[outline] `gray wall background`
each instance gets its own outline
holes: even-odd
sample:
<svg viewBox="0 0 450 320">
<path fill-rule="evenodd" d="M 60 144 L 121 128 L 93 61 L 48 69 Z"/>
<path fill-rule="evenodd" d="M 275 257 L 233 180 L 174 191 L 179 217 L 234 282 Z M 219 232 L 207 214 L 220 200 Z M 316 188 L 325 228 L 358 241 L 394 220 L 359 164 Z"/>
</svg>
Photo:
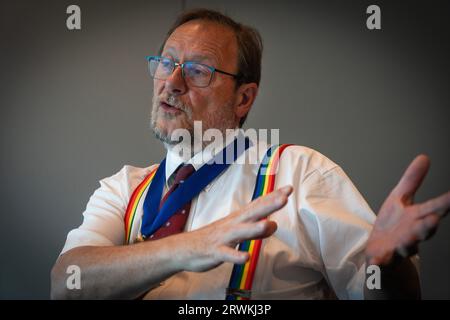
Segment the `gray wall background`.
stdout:
<svg viewBox="0 0 450 320">
<path fill-rule="evenodd" d="M 125 164 L 147 166 L 162 159 L 164 151 L 148 129 L 152 83 L 147 71 L 144 56 L 155 53 L 168 27 L 183 8 L 204 6 L 221 10 L 239 20 L 258 28 L 264 39 L 263 75 L 260 94 L 248 120 L 247 127 L 280 128 L 281 142 L 301 144 L 317 149 L 341 165 L 376 212 L 409 162 L 419 153 L 427 153 L 432 159 L 431 172 L 417 196 L 418 202 L 449 190 L 449 118 L 449 33 L 445 26 L 450 13 L 448 1 L 434 1 L 432 6 L 426 2 L 398 1 L 203 1 L 199 0 L 177 1 L 24 1 L 1 0 L 0 5 L 0 149 L 1 194 L 0 237 L 0 299 L 22 298 L 45 299 L 49 297 L 49 273 L 69 230 L 79 225 L 86 202 L 98 185 L 98 180 L 116 172 Z M 421 246 L 423 297 L 450 299 L 449 255 L 450 223 L 447 218 L 434 238 Z M 376 3 L 382 8 L 382 31 L 368 31 L 365 26 L 367 5 Z M 71 4 L 79 4 L 82 11 L 82 31 L 66 30 L 66 7 Z"/>
</svg>

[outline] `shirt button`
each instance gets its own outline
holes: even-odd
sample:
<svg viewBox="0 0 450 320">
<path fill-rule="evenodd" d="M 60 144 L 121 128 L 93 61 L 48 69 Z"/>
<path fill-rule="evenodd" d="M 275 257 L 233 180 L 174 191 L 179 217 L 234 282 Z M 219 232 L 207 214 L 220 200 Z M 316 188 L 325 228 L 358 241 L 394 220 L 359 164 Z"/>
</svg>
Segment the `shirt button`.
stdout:
<svg viewBox="0 0 450 320">
<path fill-rule="evenodd" d="M 180 213 L 185 214 L 186 212 L 186 210 L 182 210 L 182 212 Z"/>
<path fill-rule="evenodd" d="M 167 222 L 165 226 L 168 227 L 170 226 L 170 222 Z"/>
</svg>

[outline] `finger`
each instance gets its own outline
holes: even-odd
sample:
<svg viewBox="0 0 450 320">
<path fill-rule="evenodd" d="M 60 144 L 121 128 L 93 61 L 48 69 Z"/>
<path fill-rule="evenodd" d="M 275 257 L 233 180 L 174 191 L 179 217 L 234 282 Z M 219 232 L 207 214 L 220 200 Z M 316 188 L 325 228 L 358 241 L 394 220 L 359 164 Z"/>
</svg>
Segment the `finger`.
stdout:
<svg viewBox="0 0 450 320">
<path fill-rule="evenodd" d="M 428 171 L 430 164 L 428 156 L 424 155 L 419 155 L 413 160 L 404 173 L 400 180 L 396 186 L 393 190 L 393 194 L 403 198 L 408 202 L 411 203 L 414 196 L 424 179 Z"/>
<path fill-rule="evenodd" d="M 262 220 L 256 223 L 247 223 L 241 224 L 234 229 L 227 237 L 226 242 L 231 243 L 238 243 L 242 242 L 246 240 L 266 238 L 270 236 L 275 232 L 277 228 L 277 224 L 273 221 L 266 220 Z"/>
<path fill-rule="evenodd" d="M 430 229 L 424 240 L 427 240 L 434 236 L 434 235 L 436 232 L 438 228 L 438 225 L 436 225 L 436 226 Z"/>
<path fill-rule="evenodd" d="M 436 232 L 438 228 L 441 217 L 440 216 L 436 214 L 432 214 L 423 219 L 429 229 L 427 234 L 426 235 L 424 240 L 427 240 L 433 236 Z"/>
<path fill-rule="evenodd" d="M 423 219 L 418 220 L 413 227 L 413 232 L 419 240 L 425 240 L 431 237 L 434 233 L 436 230 L 440 220 L 440 217 L 436 214 L 432 214 L 427 216 Z"/>
<path fill-rule="evenodd" d="M 228 262 L 238 264 L 242 264 L 246 262 L 249 258 L 249 256 L 248 252 L 241 251 L 225 246 L 221 246 L 219 252 L 219 259 L 224 262 Z"/>
<path fill-rule="evenodd" d="M 442 217 L 449 213 L 450 207 L 450 190 L 449 192 L 420 204 L 417 205 L 417 214 L 418 218 L 422 218 L 430 214 L 435 213 Z"/>
<path fill-rule="evenodd" d="M 413 244 L 415 245 L 406 246 L 402 246 L 398 247 L 396 251 L 401 257 L 406 258 L 414 255 L 418 253 L 418 248 L 417 244 Z"/>
<path fill-rule="evenodd" d="M 265 220 L 263 221 L 266 222 L 266 225 L 264 229 L 263 233 L 262 233 L 254 239 L 261 239 L 266 238 L 270 236 L 276 232 L 277 228 L 277 224 L 275 221 Z"/>
<path fill-rule="evenodd" d="M 271 193 L 267 195 L 261 197 L 253 201 L 248 205 L 241 211 L 239 213 L 239 218 L 238 222 L 247 222 L 256 221 L 266 217 L 275 211 L 283 207 L 287 202 L 287 198 L 291 193 L 293 189 L 291 186 L 286 186 Z"/>
</svg>

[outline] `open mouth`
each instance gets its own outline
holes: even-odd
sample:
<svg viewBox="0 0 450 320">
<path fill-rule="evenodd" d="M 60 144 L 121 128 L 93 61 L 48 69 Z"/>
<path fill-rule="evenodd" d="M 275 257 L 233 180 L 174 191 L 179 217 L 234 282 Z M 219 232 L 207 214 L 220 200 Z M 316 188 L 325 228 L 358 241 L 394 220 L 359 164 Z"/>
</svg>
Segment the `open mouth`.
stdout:
<svg viewBox="0 0 450 320">
<path fill-rule="evenodd" d="M 178 114 L 182 112 L 182 110 L 171 105 L 165 102 L 161 102 L 160 105 L 161 109 L 165 112 L 173 114 Z"/>
</svg>

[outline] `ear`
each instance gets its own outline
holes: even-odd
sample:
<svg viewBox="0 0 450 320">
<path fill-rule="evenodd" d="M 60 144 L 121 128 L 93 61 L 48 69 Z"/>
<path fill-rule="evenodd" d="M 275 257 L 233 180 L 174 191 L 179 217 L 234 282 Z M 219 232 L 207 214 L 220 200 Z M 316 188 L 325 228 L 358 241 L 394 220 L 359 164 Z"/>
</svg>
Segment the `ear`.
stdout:
<svg viewBox="0 0 450 320">
<path fill-rule="evenodd" d="M 235 106 L 235 112 L 236 118 L 240 119 L 247 115 L 251 108 L 256 98 L 258 91 L 258 85 L 255 83 L 247 83 L 241 85 L 238 89 L 237 96 L 237 100 Z"/>
</svg>

